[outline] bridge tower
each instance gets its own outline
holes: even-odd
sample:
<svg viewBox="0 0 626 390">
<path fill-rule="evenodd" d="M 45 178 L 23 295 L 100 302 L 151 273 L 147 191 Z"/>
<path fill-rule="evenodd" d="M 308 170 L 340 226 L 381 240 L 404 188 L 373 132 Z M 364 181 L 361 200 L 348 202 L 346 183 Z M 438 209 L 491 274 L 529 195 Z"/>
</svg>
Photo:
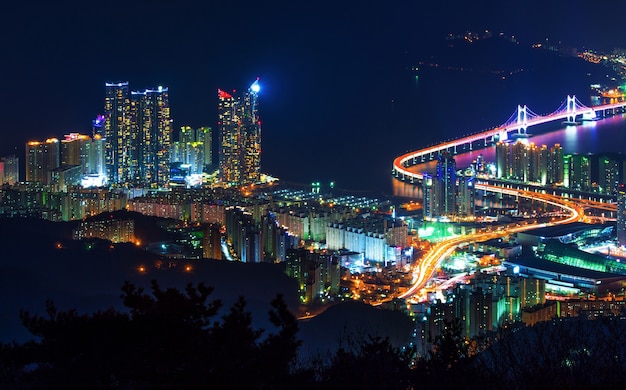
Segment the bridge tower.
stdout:
<svg viewBox="0 0 626 390">
<path fill-rule="evenodd" d="M 567 104 L 566 108 L 567 116 L 567 122 L 572 123 L 576 122 L 575 121 L 576 115 L 576 99 L 575 95 L 570 96 L 569 94 L 567 97 Z"/>
<path fill-rule="evenodd" d="M 517 125 L 519 126 L 518 130 L 518 134 L 526 134 L 528 119 L 527 111 L 527 107 L 525 104 L 524 106 L 518 105 L 517 112 Z"/>
</svg>

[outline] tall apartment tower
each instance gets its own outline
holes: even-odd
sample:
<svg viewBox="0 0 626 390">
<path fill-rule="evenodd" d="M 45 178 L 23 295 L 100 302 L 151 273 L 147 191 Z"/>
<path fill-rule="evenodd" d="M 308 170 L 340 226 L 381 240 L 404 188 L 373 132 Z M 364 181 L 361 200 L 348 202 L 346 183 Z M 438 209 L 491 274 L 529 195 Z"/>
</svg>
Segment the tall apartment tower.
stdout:
<svg viewBox="0 0 626 390">
<path fill-rule="evenodd" d="M 131 151 L 130 101 L 129 82 L 123 82 L 121 83 L 106 83 L 105 86 L 104 129 L 105 143 L 105 161 L 107 176 L 109 183 L 122 183 L 129 182 L 131 178 L 129 169 L 130 165 Z"/>
<path fill-rule="evenodd" d="M 44 184 L 51 184 L 51 171 L 60 166 L 60 151 L 59 140 L 54 137 L 43 142 L 31 141 L 26 144 L 26 181 L 33 182 L 38 182 Z"/>
<path fill-rule="evenodd" d="M 585 191 L 591 189 L 591 174 L 589 157 L 584 155 L 576 154 L 569 154 L 564 157 L 564 183 L 567 188 Z"/>
<path fill-rule="evenodd" d="M 620 182 L 620 162 L 613 158 L 606 156 L 600 156 L 598 162 L 599 169 L 598 174 L 598 183 L 602 191 L 608 194 L 614 195 L 617 191 L 617 188 Z"/>
<path fill-rule="evenodd" d="M 169 181 L 169 152 L 171 140 L 171 125 L 168 88 L 159 87 L 155 89 L 149 89 L 142 92 L 130 92 L 128 81 L 120 83 L 106 83 L 104 124 L 105 146 L 105 160 L 107 176 L 110 183 L 125 185 L 130 184 L 151 186 L 152 187 L 163 186 Z"/>
<path fill-rule="evenodd" d="M 72 133 L 65 135 L 65 139 L 61 139 L 61 166 L 81 166 L 81 174 L 87 174 L 92 173 L 90 163 L 91 163 L 92 145 L 92 141 L 89 136 L 77 133 Z"/>
<path fill-rule="evenodd" d="M 496 145 L 496 177 L 502 179 L 508 179 L 511 174 L 511 149 L 510 144 L 500 141 Z"/>
<path fill-rule="evenodd" d="M 511 168 L 512 174 L 512 179 L 525 182 L 529 180 L 529 165 L 528 148 L 526 144 L 519 140 L 511 146 L 511 160 L 512 164 Z"/>
<path fill-rule="evenodd" d="M 447 152 L 444 152 L 439 155 L 437 165 L 437 177 L 441 182 L 441 215 L 452 215 L 456 214 L 456 166 L 455 160 L 451 154 Z"/>
<path fill-rule="evenodd" d="M 130 168 L 134 183 L 155 187 L 163 187 L 169 182 L 170 165 L 171 125 L 168 88 L 160 87 L 153 89 L 148 89 L 142 92 L 132 92 L 130 113 L 131 121 L 131 151 Z"/>
<path fill-rule="evenodd" d="M 201 127 L 196 130 L 196 142 L 201 143 L 203 150 L 204 163 L 202 164 L 205 166 L 212 164 L 212 153 L 213 149 L 212 144 L 212 127 Z"/>
<path fill-rule="evenodd" d="M 556 144 L 549 149 L 548 165 L 547 178 L 547 184 L 564 183 L 564 164 L 562 148 L 560 144 Z"/>
<path fill-rule="evenodd" d="M 475 177 L 473 173 L 469 168 L 458 177 L 458 195 L 457 199 L 458 205 L 458 215 L 467 217 L 474 216 L 475 212 L 475 200 L 476 196 L 474 184 Z"/>
<path fill-rule="evenodd" d="M 220 153 L 219 157 L 220 179 L 223 183 L 231 185 L 240 185 L 253 183 L 259 180 L 260 176 L 261 134 L 261 122 L 258 116 L 258 95 L 260 87 L 257 79 L 248 89 L 243 96 L 237 97 L 218 88 L 218 100 L 220 143 Z"/>
</svg>

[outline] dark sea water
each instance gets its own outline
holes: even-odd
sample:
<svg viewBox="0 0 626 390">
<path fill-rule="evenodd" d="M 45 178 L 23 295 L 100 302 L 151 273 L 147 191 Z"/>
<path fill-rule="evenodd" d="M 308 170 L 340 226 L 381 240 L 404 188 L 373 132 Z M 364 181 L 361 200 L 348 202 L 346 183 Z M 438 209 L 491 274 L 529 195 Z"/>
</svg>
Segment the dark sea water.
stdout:
<svg viewBox="0 0 626 390">
<path fill-rule="evenodd" d="M 396 72 L 372 76 L 371 80 L 362 80 L 367 87 L 348 91 L 339 85 L 328 93 L 328 108 L 319 113 L 320 117 L 305 118 L 307 123 L 293 124 L 293 130 L 311 123 L 315 128 L 305 142 L 287 134 L 274 135 L 267 125 L 264 130 L 263 170 L 288 182 L 309 183 L 313 181 L 335 182 L 337 188 L 364 193 L 391 195 L 398 193 L 398 185 L 391 175 L 392 160 L 400 154 L 504 124 L 516 110 L 518 104 L 526 105 L 534 112 L 540 115 L 554 112 L 569 95 L 576 95 L 583 104 L 592 106 L 590 84 L 610 81 L 607 68 L 573 59 L 562 66 L 541 67 L 504 77 L 487 73 L 454 71 L 428 68 L 415 72 L 398 68 Z M 531 142 L 550 145 L 560 143 L 566 153 L 585 153 L 618 152 L 626 150 L 626 124 L 620 116 L 571 128 L 565 128 L 557 123 L 529 129 L 529 133 L 543 133 L 532 137 Z M 481 152 L 488 161 L 494 150 L 484 150 L 457 157 L 459 166 L 467 164 Z"/>
</svg>

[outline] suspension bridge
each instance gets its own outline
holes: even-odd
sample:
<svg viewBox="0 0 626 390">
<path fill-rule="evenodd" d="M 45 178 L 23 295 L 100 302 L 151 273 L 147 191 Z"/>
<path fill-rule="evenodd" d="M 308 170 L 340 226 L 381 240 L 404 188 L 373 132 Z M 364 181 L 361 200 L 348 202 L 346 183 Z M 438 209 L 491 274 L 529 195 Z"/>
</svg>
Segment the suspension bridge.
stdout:
<svg viewBox="0 0 626 390">
<path fill-rule="evenodd" d="M 525 135 L 529 127 L 561 120 L 564 124 L 575 125 L 584 121 L 595 120 L 602 116 L 612 115 L 618 112 L 623 112 L 626 108 L 626 101 L 590 107 L 585 106 L 573 95 L 568 95 L 558 108 L 550 114 L 538 115 L 525 105 L 519 105 L 514 113 L 501 125 L 485 131 L 480 132 L 454 140 L 443 142 L 434 146 L 410 152 L 396 158 L 393 163 L 392 174 L 400 180 L 412 183 L 420 183 L 424 175 L 420 172 L 412 172 L 409 167 L 435 159 L 439 153 L 446 151 L 456 155 L 457 148 L 485 148 L 488 144 L 498 141 L 504 141 L 517 135 Z"/>
</svg>

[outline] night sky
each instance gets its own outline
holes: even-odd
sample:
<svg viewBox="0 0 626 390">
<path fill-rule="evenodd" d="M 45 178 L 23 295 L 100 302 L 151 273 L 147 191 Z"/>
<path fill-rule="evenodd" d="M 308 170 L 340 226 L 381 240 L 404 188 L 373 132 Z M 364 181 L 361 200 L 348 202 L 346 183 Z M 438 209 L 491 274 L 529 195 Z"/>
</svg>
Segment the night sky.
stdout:
<svg viewBox="0 0 626 390">
<path fill-rule="evenodd" d="M 448 34 L 488 29 L 495 32 L 503 31 L 528 43 L 548 38 L 574 46 L 610 50 L 615 47 L 625 47 L 626 25 L 622 20 L 626 3 L 610 1 L 528 1 L 513 3 L 498 1 L 398 2 L 329 1 L 303 2 L 291 1 L 150 1 L 112 1 L 53 2 L 27 1 L 4 5 L 0 15 L 0 73 L 3 77 L 0 98 L 1 131 L 0 156 L 14 152 L 21 156 L 26 140 L 61 136 L 71 131 L 89 132 L 91 119 L 103 112 L 104 82 L 129 81 L 134 91 L 161 85 L 170 87 L 171 112 L 175 130 L 184 125 L 217 127 L 216 89 L 243 89 L 260 76 L 262 87 L 263 152 L 270 171 L 283 162 L 276 156 L 290 156 L 287 150 L 324 147 L 332 153 L 351 154 L 360 148 L 345 148 L 354 138 L 376 135 L 364 124 L 385 120 L 368 116 L 381 101 L 369 89 L 374 84 L 393 98 L 394 85 L 385 86 L 386 75 L 406 68 L 408 58 Z"/>
</svg>

